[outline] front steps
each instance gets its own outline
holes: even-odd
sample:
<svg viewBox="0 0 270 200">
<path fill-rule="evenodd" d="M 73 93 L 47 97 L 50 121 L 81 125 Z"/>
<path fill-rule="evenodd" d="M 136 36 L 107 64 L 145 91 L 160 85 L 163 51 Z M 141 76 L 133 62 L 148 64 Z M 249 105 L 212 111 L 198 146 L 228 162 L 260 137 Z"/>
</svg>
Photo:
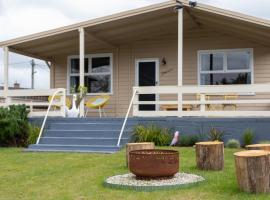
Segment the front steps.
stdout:
<svg viewBox="0 0 270 200">
<path fill-rule="evenodd" d="M 122 137 L 120 147 L 117 146 L 118 137 L 123 123 L 124 118 L 75 118 L 77 119 L 69 118 L 50 118 L 47 122 L 42 136 L 40 140 L 39 144 L 30 145 L 26 151 L 34 151 L 57 152 L 70 152 L 113 153 L 121 149 L 122 145 L 123 146 L 131 140 L 133 126 L 137 124 L 137 121 L 133 119 L 129 119 Z"/>
</svg>

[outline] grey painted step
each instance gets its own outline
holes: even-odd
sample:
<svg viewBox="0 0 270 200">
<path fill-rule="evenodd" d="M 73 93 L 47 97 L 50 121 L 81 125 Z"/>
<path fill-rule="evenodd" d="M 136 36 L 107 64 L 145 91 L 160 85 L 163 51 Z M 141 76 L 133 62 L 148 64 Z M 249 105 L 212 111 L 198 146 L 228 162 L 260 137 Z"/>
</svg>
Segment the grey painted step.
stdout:
<svg viewBox="0 0 270 200">
<path fill-rule="evenodd" d="M 81 138 L 75 137 L 71 138 L 57 137 L 42 137 L 40 141 L 40 144 L 44 144 L 67 145 L 107 145 L 117 145 L 118 139 L 119 138 Z M 121 140 L 121 144 L 126 144 L 129 140 L 129 138 L 122 138 Z"/>
<path fill-rule="evenodd" d="M 87 145 L 42 145 L 38 144 L 40 145 L 30 145 L 27 151 L 47 151 L 72 152 L 89 152 L 106 153 L 112 153 L 120 150 L 120 148 L 116 146 L 111 146 Z"/>
<path fill-rule="evenodd" d="M 124 118 L 48 118 L 47 122 L 117 122 L 122 123 L 124 122 Z M 128 119 L 128 123 L 132 122 L 136 122 L 139 120 L 136 120 Z"/>
<path fill-rule="evenodd" d="M 92 138 L 101 137 L 103 138 L 108 137 L 118 137 L 120 133 L 120 130 L 115 131 L 111 131 L 105 130 L 106 131 L 98 130 L 89 130 L 85 131 L 81 130 L 45 130 L 43 134 L 43 137 L 94 137 Z M 130 137 L 132 134 L 132 132 L 128 131 L 124 131 L 123 136 L 124 137 Z"/>
<path fill-rule="evenodd" d="M 60 122 L 58 123 L 52 123 L 48 124 L 46 128 L 48 129 L 61 130 L 121 130 L 122 124 L 112 123 L 104 123 L 98 122 L 94 123 L 90 122 L 78 123 L 71 122 L 73 123 L 66 123 Z M 130 130 L 134 127 L 127 124 L 126 129 Z"/>
<path fill-rule="evenodd" d="M 43 148 L 41 149 L 26 149 L 23 151 L 30 152 L 55 152 L 68 153 L 66 152 L 73 153 L 88 153 L 105 154 L 112 154 L 117 152 L 118 150 L 109 151 L 103 150 L 89 150 L 73 149 L 57 149 L 47 148 Z"/>
<path fill-rule="evenodd" d="M 118 141 L 118 139 L 123 122 L 124 119 L 110 118 L 78 118 L 74 119 L 66 118 L 50 118 L 47 122 L 39 145 L 31 145 L 27 151 L 45 151 L 68 152 L 89 152 L 112 153 L 118 151 L 120 148 L 116 146 Z M 122 146 L 129 142 L 132 135 L 132 130 L 134 125 L 138 122 L 134 120 L 127 123 L 126 127 L 121 140 L 121 144 Z"/>
<path fill-rule="evenodd" d="M 122 121 L 112 122 L 114 121 L 58 121 L 55 121 L 51 122 L 46 122 L 47 125 L 54 127 L 64 127 L 79 126 L 83 125 L 88 126 L 98 126 L 96 127 L 103 126 L 117 126 L 122 127 L 123 123 Z M 137 122 L 129 122 L 131 123 L 126 123 L 126 126 L 134 126 L 138 124 Z"/>
</svg>

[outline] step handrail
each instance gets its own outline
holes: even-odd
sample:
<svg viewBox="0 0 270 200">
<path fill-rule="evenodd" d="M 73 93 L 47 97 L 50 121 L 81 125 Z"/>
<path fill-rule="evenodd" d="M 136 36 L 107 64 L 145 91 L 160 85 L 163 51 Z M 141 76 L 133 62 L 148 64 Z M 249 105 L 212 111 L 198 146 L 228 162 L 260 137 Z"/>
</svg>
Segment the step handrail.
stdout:
<svg viewBox="0 0 270 200">
<path fill-rule="evenodd" d="M 118 138 L 117 146 L 120 147 L 120 144 L 121 140 L 126 124 L 130 111 L 134 101 L 134 99 L 137 93 L 137 89 L 134 89 L 134 91 L 129 105 L 124 121 Z"/>
<path fill-rule="evenodd" d="M 63 106 L 65 106 L 65 89 L 60 89 L 54 92 L 50 101 L 49 104 L 47 111 L 42 124 L 38 138 L 36 144 L 39 144 L 40 140 L 41 137 L 46 123 L 50 109 L 54 100 L 54 99 L 58 93 L 63 92 L 63 94 L 64 98 L 63 96 L 64 103 L 63 101 Z M 65 109 L 64 112 L 65 113 Z M 63 115 L 65 116 L 65 114 Z"/>
</svg>

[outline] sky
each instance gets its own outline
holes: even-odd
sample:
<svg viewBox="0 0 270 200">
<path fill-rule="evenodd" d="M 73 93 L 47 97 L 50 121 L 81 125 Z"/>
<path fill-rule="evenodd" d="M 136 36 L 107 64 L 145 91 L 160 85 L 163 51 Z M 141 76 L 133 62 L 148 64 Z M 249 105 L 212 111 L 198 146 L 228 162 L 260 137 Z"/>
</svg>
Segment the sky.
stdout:
<svg viewBox="0 0 270 200">
<path fill-rule="evenodd" d="M 104 1 L 98 0 L 19 0 L 0 0 L 0 41 L 2 41 L 20 36 L 26 35 L 59 27 L 82 21 L 115 13 L 127 10 L 145 6 L 166 1 L 167 0 L 108 0 Z M 222 8 L 240 12 L 262 18 L 270 19 L 270 0 L 198 0 L 198 2 L 208 4 Z M 20 83 L 22 87 L 29 88 L 31 87 L 31 67 L 30 62 L 31 58 L 30 58 L 10 53 L 10 58 L 9 85 L 11 86 L 16 82 Z M 49 88 L 49 70 L 43 61 L 36 60 L 37 65 L 35 71 L 35 88 L 42 89 Z M 0 49 L 0 86 L 3 82 L 3 53 Z"/>
</svg>

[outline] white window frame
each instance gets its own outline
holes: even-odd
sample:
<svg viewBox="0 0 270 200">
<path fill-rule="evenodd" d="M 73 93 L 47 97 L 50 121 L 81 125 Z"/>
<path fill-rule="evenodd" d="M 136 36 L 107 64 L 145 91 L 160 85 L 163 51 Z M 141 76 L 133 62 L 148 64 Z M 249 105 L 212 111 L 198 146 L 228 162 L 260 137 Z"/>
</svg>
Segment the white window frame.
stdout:
<svg viewBox="0 0 270 200">
<path fill-rule="evenodd" d="M 110 92 L 106 93 L 87 93 L 88 96 L 100 95 L 101 94 L 113 95 L 113 53 L 99 53 L 97 54 L 89 54 L 85 55 L 85 58 L 88 58 L 88 73 L 84 73 L 84 76 L 95 75 L 108 75 L 108 73 L 111 77 L 110 90 Z M 106 72 L 94 73 L 91 72 L 92 64 L 91 59 L 94 58 L 98 58 L 100 57 L 110 57 L 110 72 Z M 80 73 L 76 73 L 70 74 L 71 70 L 71 59 L 79 59 L 79 55 L 70 55 L 72 56 L 68 56 L 67 63 L 67 94 L 70 95 L 71 95 L 70 90 L 70 77 L 73 76 L 80 76 Z"/>
<path fill-rule="evenodd" d="M 254 60 L 253 49 L 251 48 L 247 48 L 243 49 L 227 49 L 209 50 L 199 50 L 198 53 L 197 58 L 198 56 L 198 62 L 197 70 L 198 74 L 197 75 L 198 85 L 201 86 L 201 74 L 205 74 L 228 73 L 251 73 L 251 84 L 254 84 Z M 233 52 L 249 52 L 250 56 L 250 69 L 236 70 L 228 70 L 227 63 L 227 54 Z M 201 68 L 201 55 L 204 54 L 212 54 L 217 53 L 222 53 L 224 54 L 223 58 L 223 62 L 224 66 L 223 65 L 223 70 L 209 71 L 202 71 Z"/>
</svg>

